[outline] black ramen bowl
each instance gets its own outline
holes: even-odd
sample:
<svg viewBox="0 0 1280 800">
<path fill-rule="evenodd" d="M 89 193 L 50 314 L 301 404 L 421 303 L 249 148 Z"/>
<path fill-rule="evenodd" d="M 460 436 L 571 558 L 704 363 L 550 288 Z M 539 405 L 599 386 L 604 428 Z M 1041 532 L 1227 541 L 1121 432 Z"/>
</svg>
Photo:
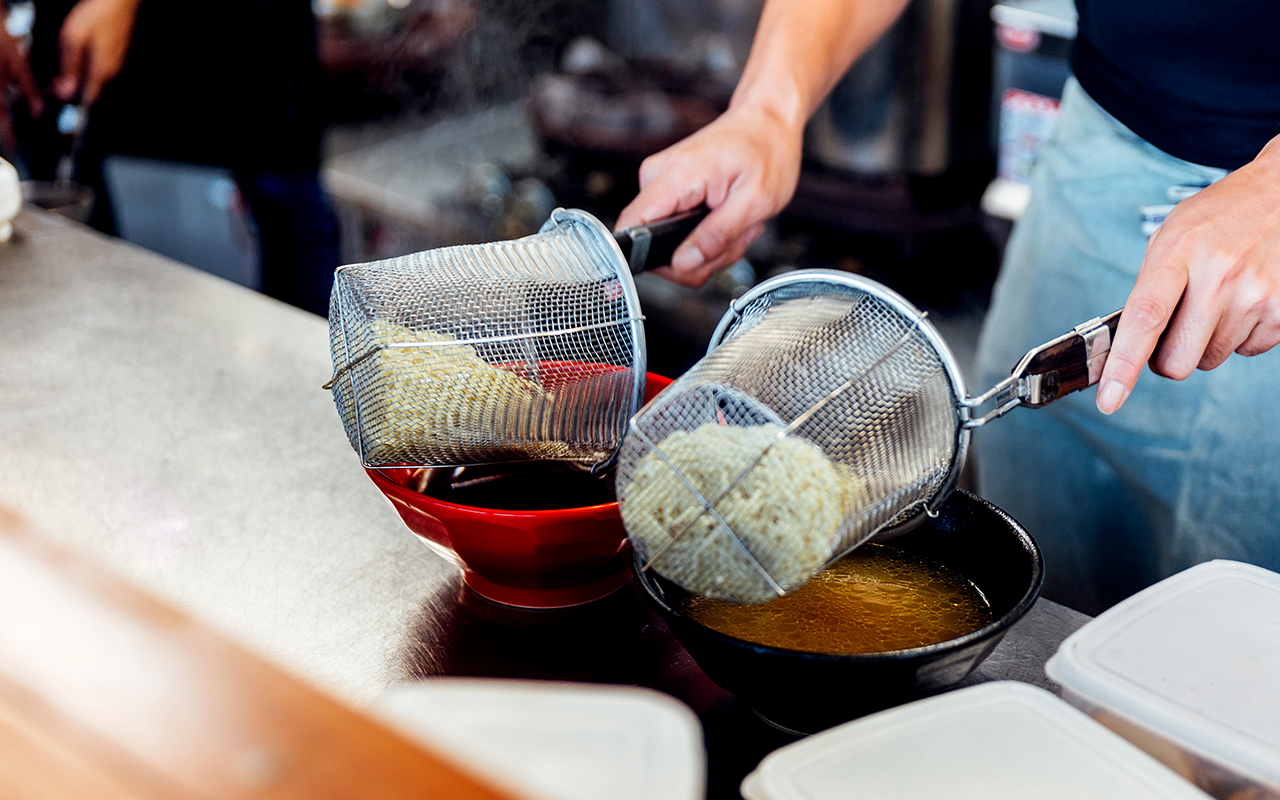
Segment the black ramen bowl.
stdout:
<svg viewBox="0 0 1280 800">
<path fill-rule="evenodd" d="M 1042 585 L 1042 558 L 1036 544 L 1021 525 L 999 508 L 970 493 L 957 490 L 934 518 L 885 543 L 946 565 L 974 583 L 989 601 L 995 621 L 964 636 L 930 646 L 865 654 L 815 654 L 760 645 L 725 635 L 687 618 L 682 612 L 688 592 L 653 571 L 637 572 L 640 586 L 675 636 L 711 680 L 745 700 L 762 718 L 781 729 L 808 734 L 866 714 L 954 687 L 991 653 L 1008 629 L 1032 607 Z"/>
</svg>

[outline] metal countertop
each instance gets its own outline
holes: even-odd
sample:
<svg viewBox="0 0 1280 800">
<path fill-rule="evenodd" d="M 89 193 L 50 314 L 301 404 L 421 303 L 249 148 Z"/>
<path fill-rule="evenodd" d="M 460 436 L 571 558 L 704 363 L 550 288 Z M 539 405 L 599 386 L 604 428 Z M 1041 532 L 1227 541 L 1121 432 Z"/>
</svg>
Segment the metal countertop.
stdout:
<svg viewBox="0 0 1280 800">
<path fill-rule="evenodd" d="M 344 435 L 330 395 L 320 388 L 331 373 L 325 320 L 46 213 L 26 208 L 15 222 L 15 238 L 0 247 L 0 500 L 40 528 L 288 670 L 354 703 L 363 704 L 404 673 L 405 639 L 439 593 L 449 588 L 454 570 L 412 537 L 363 472 Z"/>
</svg>

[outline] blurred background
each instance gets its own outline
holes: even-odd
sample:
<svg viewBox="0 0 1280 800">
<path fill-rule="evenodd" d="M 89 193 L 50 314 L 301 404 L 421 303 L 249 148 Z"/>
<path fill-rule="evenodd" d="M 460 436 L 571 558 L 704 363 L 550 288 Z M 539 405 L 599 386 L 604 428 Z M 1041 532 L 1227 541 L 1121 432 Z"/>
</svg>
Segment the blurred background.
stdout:
<svg viewBox="0 0 1280 800">
<path fill-rule="evenodd" d="M 141 0 L 122 70 L 93 103 L 48 100 L 43 109 L 25 108 L 17 96 L 3 138 L 4 154 L 27 180 L 26 199 L 148 248 L 323 315 L 333 267 L 447 245 L 519 237 L 536 231 L 555 206 L 586 209 L 610 225 L 636 192 L 639 161 L 709 122 L 726 106 L 749 49 L 763 0 L 234 0 L 214 8 Z M 795 199 L 742 261 L 697 291 L 641 276 L 652 370 L 677 376 L 698 358 L 729 301 L 760 280 L 787 270 L 821 266 L 862 273 L 883 281 L 930 311 L 967 364 L 1009 227 L 1025 205 L 1027 172 L 1056 112 L 1076 22 L 1071 0 L 915 0 L 893 30 L 850 70 L 808 126 L 804 169 Z M 57 75 L 57 32 L 78 3 L 37 1 L 9 4 L 5 28 L 29 57 L 38 85 Z"/>
</svg>

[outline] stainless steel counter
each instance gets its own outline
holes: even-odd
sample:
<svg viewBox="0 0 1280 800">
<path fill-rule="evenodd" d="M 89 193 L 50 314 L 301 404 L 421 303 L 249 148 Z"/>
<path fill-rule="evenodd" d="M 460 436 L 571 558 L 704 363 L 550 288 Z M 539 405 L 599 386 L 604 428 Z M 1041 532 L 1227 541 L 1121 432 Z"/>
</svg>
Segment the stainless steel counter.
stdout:
<svg viewBox="0 0 1280 800">
<path fill-rule="evenodd" d="M 365 475 L 345 438 L 329 393 L 320 389 L 331 373 L 325 320 L 47 214 L 26 209 L 16 221 L 14 239 L 0 248 L 0 500 L 33 523 L 297 675 L 360 705 L 404 673 L 401 656 L 414 622 L 454 573 L 409 534 Z"/>
<path fill-rule="evenodd" d="M 415 540 L 364 474 L 345 438 L 329 394 L 319 388 L 330 375 L 326 321 L 231 284 L 41 212 L 27 210 L 17 219 L 14 240 L 0 247 L 0 500 L 43 530 L 300 677 L 360 707 L 398 680 L 440 673 L 615 681 L 655 686 L 682 698 L 702 714 L 710 748 L 717 728 L 741 728 L 742 708 L 706 679 L 633 592 L 622 592 L 596 606 L 562 612 L 524 612 L 487 603 L 463 589 L 453 568 Z M 1010 678 L 1048 685 L 1041 668 L 1061 640 L 1088 618 L 1042 600 L 968 681 Z M 721 761 L 724 785 L 732 785 L 739 766 Z"/>
</svg>

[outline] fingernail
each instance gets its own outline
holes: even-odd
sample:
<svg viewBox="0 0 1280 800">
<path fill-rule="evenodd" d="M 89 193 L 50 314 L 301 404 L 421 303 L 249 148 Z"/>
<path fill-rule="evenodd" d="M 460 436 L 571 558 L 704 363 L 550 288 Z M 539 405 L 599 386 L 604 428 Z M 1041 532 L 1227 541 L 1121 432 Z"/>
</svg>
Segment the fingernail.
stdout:
<svg viewBox="0 0 1280 800">
<path fill-rule="evenodd" d="M 1125 399 L 1126 391 L 1122 383 L 1113 379 L 1108 379 L 1102 383 L 1098 390 L 1096 402 L 1098 408 L 1103 414 L 1110 415 L 1118 409 Z"/>
<path fill-rule="evenodd" d="M 705 257 L 699 248 L 690 242 L 686 241 L 677 248 L 673 255 L 671 265 L 675 270 L 693 270 L 705 263 Z"/>
</svg>

